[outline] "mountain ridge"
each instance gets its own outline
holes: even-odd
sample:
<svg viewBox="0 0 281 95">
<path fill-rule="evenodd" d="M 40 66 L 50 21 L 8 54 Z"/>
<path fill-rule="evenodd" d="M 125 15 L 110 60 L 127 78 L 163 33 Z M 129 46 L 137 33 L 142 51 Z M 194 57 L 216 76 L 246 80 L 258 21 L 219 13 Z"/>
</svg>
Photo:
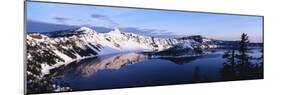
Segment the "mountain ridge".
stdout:
<svg viewBox="0 0 281 95">
<path fill-rule="evenodd" d="M 156 52 L 155 54 L 163 55 L 171 54 L 174 56 L 179 56 L 180 53 L 187 52 L 200 51 L 204 49 L 211 48 L 215 48 L 221 45 L 226 44 L 222 41 L 207 38 L 200 35 L 189 36 L 185 37 L 177 38 L 160 38 L 145 36 L 137 34 L 124 32 L 117 29 L 111 31 L 106 33 L 100 33 L 95 31 L 95 29 L 83 26 L 83 27 L 65 30 L 43 33 L 27 33 L 27 62 L 28 66 L 27 71 L 30 72 L 30 75 L 39 76 L 43 76 L 49 73 L 49 70 L 64 65 L 66 65 L 71 62 L 77 60 L 104 55 L 117 53 L 128 52 Z M 39 68 L 34 71 L 33 67 Z M 179 54 L 172 54 L 174 53 L 179 53 Z"/>
<path fill-rule="evenodd" d="M 199 44 L 197 42 L 190 40 L 182 40 L 158 38 L 143 36 L 137 34 L 131 33 L 127 33 L 123 32 L 118 29 L 112 31 L 107 33 L 97 33 L 94 29 L 86 27 L 82 27 L 74 29 L 61 31 L 43 33 L 27 33 L 27 63 L 30 68 L 26 69 L 31 72 L 36 72 L 37 76 L 42 76 L 49 73 L 48 69 L 52 69 L 68 63 L 72 61 L 81 59 L 89 57 L 93 57 L 101 55 L 116 53 L 135 51 L 162 51 L 166 49 L 170 48 L 177 44 L 186 44 L 187 48 L 193 49 L 193 45 Z M 42 70 L 32 71 L 32 66 L 36 66 Z"/>
<path fill-rule="evenodd" d="M 50 73 L 50 71 L 84 59 L 96 57 L 104 55 L 115 54 L 127 52 L 131 53 L 138 52 L 153 54 L 154 57 L 164 57 L 177 56 L 181 57 L 187 55 L 194 55 L 198 54 L 203 53 L 204 49 L 213 48 L 219 47 L 223 45 L 229 46 L 236 42 L 229 43 L 225 43 L 225 41 L 221 41 L 207 38 L 199 35 L 195 36 L 190 36 L 179 38 L 160 38 L 140 35 L 138 34 L 124 32 L 117 29 L 113 29 L 112 31 L 104 33 L 100 33 L 91 28 L 87 27 L 80 27 L 66 30 L 50 32 L 42 33 L 38 32 L 28 33 L 26 36 L 26 43 L 27 51 L 26 49 L 27 63 L 27 84 L 34 85 L 38 84 L 39 86 L 43 82 L 49 83 L 46 79 Z M 116 67 L 120 67 L 122 62 Z M 51 87 L 52 89 L 52 85 L 45 84 Z M 136 59 L 137 59 L 142 56 L 137 56 Z M 134 60 L 129 60 L 130 62 L 134 62 Z M 124 57 L 124 61 L 128 60 Z M 102 64 L 108 64 L 106 62 Z M 86 73 L 87 75 L 92 73 Z"/>
</svg>

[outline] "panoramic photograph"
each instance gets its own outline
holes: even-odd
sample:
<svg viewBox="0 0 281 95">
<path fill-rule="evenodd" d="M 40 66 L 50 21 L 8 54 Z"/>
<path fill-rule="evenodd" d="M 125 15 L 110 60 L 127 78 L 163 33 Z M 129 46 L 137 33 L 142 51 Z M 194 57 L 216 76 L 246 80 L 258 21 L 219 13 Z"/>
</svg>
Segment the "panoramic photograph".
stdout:
<svg viewBox="0 0 281 95">
<path fill-rule="evenodd" d="M 263 16 L 245 15 L 214 13 L 185 11 L 165 10 L 119 7 L 91 5 L 86 5 L 55 3 L 45 2 L 27 1 L 25 4 L 25 42 L 26 47 L 25 76 L 25 89 L 27 94 L 47 93 L 77 91 L 123 88 L 151 86 L 185 84 L 228 81 L 242 80 L 263 79 L 264 73 L 263 52 Z"/>
</svg>

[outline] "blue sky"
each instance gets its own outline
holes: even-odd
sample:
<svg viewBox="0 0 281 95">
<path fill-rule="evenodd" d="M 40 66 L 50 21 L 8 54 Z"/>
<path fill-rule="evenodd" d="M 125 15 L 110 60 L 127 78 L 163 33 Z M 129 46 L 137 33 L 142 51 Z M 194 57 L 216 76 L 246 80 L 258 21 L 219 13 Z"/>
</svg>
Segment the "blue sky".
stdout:
<svg viewBox="0 0 281 95">
<path fill-rule="evenodd" d="M 123 8 L 109 7 L 93 6 L 77 5 L 63 4 L 45 3 L 35 2 L 28 2 L 27 7 L 27 21 L 35 21 L 47 23 L 52 24 L 57 24 L 78 26 L 87 25 L 107 27 L 111 28 L 122 27 L 132 27 L 140 29 L 145 29 L 160 30 L 158 31 L 154 31 L 149 35 L 173 35 L 177 36 L 196 35 L 202 35 L 211 38 L 225 40 L 238 40 L 242 33 L 247 33 L 250 37 L 251 42 L 262 42 L 262 17 L 254 16 L 243 16 L 235 15 L 215 14 L 204 13 L 186 12 L 173 11 L 155 10 L 139 9 Z"/>
</svg>

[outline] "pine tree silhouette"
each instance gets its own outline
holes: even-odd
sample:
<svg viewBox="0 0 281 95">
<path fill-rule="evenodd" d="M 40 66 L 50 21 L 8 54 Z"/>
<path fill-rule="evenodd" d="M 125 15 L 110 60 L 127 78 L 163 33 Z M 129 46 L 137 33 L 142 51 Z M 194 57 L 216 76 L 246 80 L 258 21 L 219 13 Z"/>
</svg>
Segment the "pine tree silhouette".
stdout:
<svg viewBox="0 0 281 95">
<path fill-rule="evenodd" d="M 239 43 L 239 46 L 236 54 L 234 49 L 233 49 L 224 53 L 223 57 L 225 60 L 226 58 L 226 62 L 223 63 L 223 67 L 221 70 L 221 79 L 224 80 L 231 80 L 250 79 L 263 78 L 263 54 L 259 59 L 258 57 L 258 61 L 261 60 L 261 62 L 257 63 L 252 63 L 251 60 L 255 59 L 249 55 L 250 51 L 249 46 L 250 43 L 249 38 L 247 34 L 243 33 L 241 36 L 241 39 Z"/>
<path fill-rule="evenodd" d="M 240 40 L 239 45 L 238 54 L 236 55 L 237 59 L 239 72 L 238 72 L 241 79 L 248 78 L 251 76 L 251 70 L 250 72 L 251 64 L 250 60 L 252 57 L 248 55 L 249 51 L 249 47 L 248 49 L 249 43 L 250 43 L 249 38 L 247 34 L 243 33 L 241 36 L 241 42 Z"/>
<path fill-rule="evenodd" d="M 230 50 L 224 53 L 226 54 L 223 55 L 223 59 L 224 57 L 227 61 L 223 63 L 223 67 L 225 68 L 222 68 L 221 72 L 221 76 L 223 80 L 231 80 L 236 79 L 237 75 L 236 74 L 237 69 L 236 68 L 237 65 L 235 61 L 235 50 L 233 49 L 231 50 Z"/>
</svg>

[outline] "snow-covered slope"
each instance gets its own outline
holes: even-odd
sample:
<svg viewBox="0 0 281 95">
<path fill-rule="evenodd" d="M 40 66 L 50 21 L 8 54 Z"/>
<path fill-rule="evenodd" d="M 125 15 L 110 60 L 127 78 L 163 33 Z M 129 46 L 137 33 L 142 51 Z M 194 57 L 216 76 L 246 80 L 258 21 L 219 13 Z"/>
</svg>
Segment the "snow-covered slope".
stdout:
<svg viewBox="0 0 281 95">
<path fill-rule="evenodd" d="M 69 63 L 76 60 L 80 60 L 85 58 L 109 54 L 124 52 L 137 51 L 153 51 L 157 52 L 169 49 L 175 46 L 181 45 L 187 48 L 192 49 L 201 44 L 193 40 L 187 39 L 171 39 L 157 38 L 146 36 L 139 35 L 131 33 L 121 32 L 118 28 L 112 31 L 107 33 L 98 33 L 93 29 L 86 27 L 82 27 L 78 29 L 74 29 L 66 31 L 40 34 L 41 33 L 31 33 L 27 35 L 27 73 L 35 77 L 44 75 L 49 73 L 49 70 Z"/>
<path fill-rule="evenodd" d="M 67 30 L 59 31 L 44 33 L 31 33 L 27 34 L 26 38 L 27 54 L 27 80 L 28 87 L 33 88 L 31 89 L 37 88 L 38 85 L 44 85 L 41 83 L 47 83 L 43 86 L 49 89 L 55 89 L 48 79 L 48 75 L 52 69 L 60 67 L 66 65 L 75 61 L 98 56 L 118 53 L 127 52 L 145 52 L 152 52 L 160 56 L 170 55 L 175 56 L 181 55 L 183 53 L 193 51 L 197 51 L 203 48 L 205 48 L 208 43 L 203 43 L 195 39 L 189 38 L 159 38 L 147 36 L 137 35 L 139 34 L 128 33 L 115 29 L 110 32 L 106 33 L 97 33 L 94 29 L 86 27 L 76 28 Z M 112 64 L 108 65 L 107 68 L 113 67 L 118 69 L 124 62 L 119 62 L 113 61 Z M 133 57 L 133 55 L 129 55 L 124 57 L 124 61 L 134 62 L 134 60 L 125 59 L 130 56 Z M 106 60 L 103 64 L 109 63 Z M 91 67 L 85 71 L 93 69 Z M 99 65 L 93 65 L 95 67 Z M 102 65 L 101 68 L 105 68 Z"/>
<path fill-rule="evenodd" d="M 194 36 L 190 36 L 178 38 L 176 39 L 183 40 L 193 40 L 199 43 L 201 45 L 198 45 L 202 48 L 214 48 L 218 47 L 218 44 L 219 40 L 210 39 L 206 37 L 200 36 L 202 35 L 192 35 Z"/>
</svg>

